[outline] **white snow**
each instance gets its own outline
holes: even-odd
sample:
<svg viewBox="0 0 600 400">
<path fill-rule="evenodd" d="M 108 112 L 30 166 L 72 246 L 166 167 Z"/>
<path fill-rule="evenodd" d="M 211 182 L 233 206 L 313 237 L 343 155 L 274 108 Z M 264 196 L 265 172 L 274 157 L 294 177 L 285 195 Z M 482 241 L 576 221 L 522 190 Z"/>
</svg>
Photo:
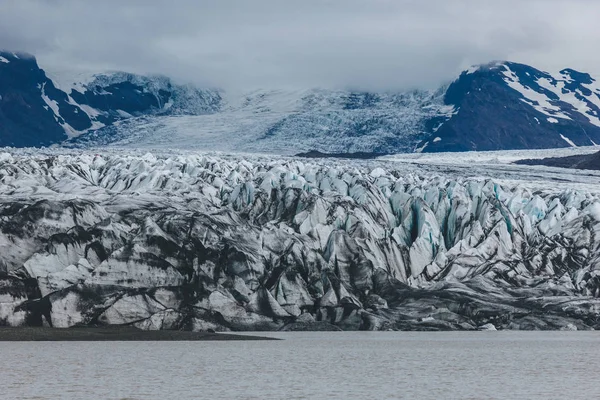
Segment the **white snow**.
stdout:
<svg viewBox="0 0 600 400">
<path fill-rule="evenodd" d="M 1 56 L 0 57 L 0 62 L 4 63 L 8 63 L 11 62 L 7 59 Z"/>
<path fill-rule="evenodd" d="M 422 153 L 428 145 L 430 143 L 426 142 L 423 146 L 415 148 L 414 152 L 417 153 Z"/>
<path fill-rule="evenodd" d="M 87 105 L 82 105 L 78 103 L 69 95 L 67 95 L 67 99 L 68 103 L 79 108 L 88 115 L 92 124 L 90 128 L 80 131 L 76 130 L 69 124 L 64 121 L 60 114 L 60 109 L 58 103 L 47 96 L 45 92 L 45 82 L 41 87 L 41 94 L 42 98 L 47 105 L 43 107 L 46 109 L 50 108 L 53 112 L 55 119 L 63 128 L 68 137 L 72 138 L 80 135 L 88 131 L 98 129 L 103 127 L 106 125 L 96 120 L 96 118 L 103 113 Z"/>
<path fill-rule="evenodd" d="M 541 91 L 539 92 L 521 83 L 517 75 L 512 71 L 508 65 L 504 64 L 504 68 L 502 72 L 505 78 L 504 79 L 508 86 L 517 91 L 524 97 L 523 102 L 533 107 L 539 112 L 548 116 L 547 120 L 552 123 L 558 123 L 558 119 L 563 119 L 572 120 L 568 113 L 576 112 L 588 119 L 591 124 L 600 127 L 600 116 L 591 107 L 592 104 L 600 109 L 600 86 L 595 82 L 591 85 L 581 84 L 582 87 L 591 91 L 591 95 L 587 96 L 583 94 L 582 89 L 571 90 L 566 88 L 566 84 L 573 83 L 573 79 L 569 76 L 563 74 L 547 75 L 549 77 L 543 77 L 536 80 L 537 85 L 553 94 L 557 98 L 552 98 L 548 94 Z M 572 110 L 565 109 L 565 104 L 571 106 Z"/>
<path fill-rule="evenodd" d="M 72 69 L 66 68 L 62 63 L 58 66 L 49 65 L 45 63 L 45 59 L 42 57 L 38 59 L 38 63 L 44 71 L 46 75 L 53 83 L 59 89 L 70 95 L 72 90 L 82 93 L 86 92 L 86 85 L 93 81 L 96 75 L 100 73 L 100 71 L 94 71 L 83 69 Z"/>
<path fill-rule="evenodd" d="M 577 147 L 573 141 L 564 136 L 565 135 L 560 134 L 561 138 L 566 141 L 569 145 L 573 147 Z"/>
<path fill-rule="evenodd" d="M 439 142 L 443 140 L 439 137 L 437 137 L 433 139 L 433 142 Z"/>
<path fill-rule="evenodd" d="M 133 117 L 132 115 L 122 110 L 119 109 L 115 111 L 119 114 L 120 117 L 125 118 L 129 118 Z"/>
<path fill-rule="evenodd" d="M 573 92 L 565 89 L 565 82 L 558 81 L 556 85 L 553 85 L 551 81 L 546 78 L 537 79 L 537 83 L 542 87 L 554 93 L 560 100 L 560 101 L 571 105 L 579 113 L 586 117 L 593 124 L 600 127 L 600 119 L 596 116 L 592 115 L 592 111 L 587 103 L 581 99 L 581 97 L 586 98 L 580 90 Z M 598 103 L 595 105 L 600 106 L 600 99 L 593 94 L 586 99 L 592 100 L 592 103 Z"/>
<path fill-rule="evenodd" d="M 406 140 L 406 151 L 412 151 L 420 141 L 422 131 L 421 122 L 432 116 L 450 117 L 456 111 L 454 107 L 444 105 L 439 94 L 428 92 L 389 94 L 380 94 L 376 106 L 355 110 L 347 107 L 351 92 L 317 89 L 304 90 L 261 90 L 245 93 L 223 92 L 222 108 L 217 113 L 200 115 L 150 116 L 128 119 L 116 125 L 117 134 L 111 146 L 121 147 L 126 146 L 149 149 L 172 147 L 174 142 L 181 148 L 209 151 L 237 151 L 282 154 L 293 154 L 313 150 L 328 152 L 344 152 L 371 151 L 376 146 L 385 147 L 391 139 L 397 142 L 400 136 Z M 376 130 L 362 135 L 347 135 L 348 130 L 354 129 L 370 119 L 384 120 L 389 128 Z M 268 135 L 270 128 L 283 124 L 284 128 Z"/>
<path fill-rule="evenodd" d="M 600 172 L 592 172 L 589 182 L 584 176 L 588 171 L 567 170 L 560 168 L 554 168 L 538 166 L 522 166 L 511 164 L 516 161 L 523 159 L 539 159 L 551 157 L 562 157 L 576 155 L 592 154 L 600 151 L 600 146 L 585 146 L 581 147 L 568 147 L 556 149 L 530 150 L 523 150 L 450 153 L 441 153 L 399 154 L 381 157 L 381 160 L 400 162 L 406 169 L 408 165 L 413 165 L 422 171 L 440 172 L 451 169 L 456 176 L 479 177 L 493 177 L 497 182 L 509 185 L 525 185 L 529 187 L 543 188 L 544 186 L 566 188 L 596 192 L 600 191 L 600 180 L 596 180 L 595 176 L 600 177 Z"/>
<path fill-rule="evenodd" d="M 506 79 L 504 79 L 508 86 L 522 94 L 525 100 L 521 100 L 536 109 L 539 112 L 551 117 L 553 117 L 571 120 L 569 116 L 561 111 L 561 107 L 552 104 L 547 96 L 521 84 L 517 76 L 507 65 L 503 65 L 504 67 L 503 73 Z"/>
<path fill-rule="evenodd" d="M 466 164 L 471 165 L 475 164 L 486 165 L 507 165 L 521 159 L 539 159 L 551 157 L 561 157 L 575 155 L 591 154 L 600 151 L 600 147 L 586 146 L 575 149 L 571 148 L 543 149 L 519 150 L 485 151 L 453 152 L 411 154 L 397 154 L 380 157 L 381 160 L 432 164 L 447 165 L 461 165 Z"/>
<path fill-rule="evenodd" d="M 44 101 L 50 108 L 53 112 L 55 116 L 55 118 L 59 116 L 60 116 L 59 108 L 58 103 L 54 100 L 50 99 L 45 93 L 45 84 L 46 86 L 45 82 L 41 87 L 41 96 Z"/>
<path fill-rule="evenodd" d="M 59 123 L 64 130 L 68 137 L 74 137 L 81 133 L 68 124 L 64 120 L 60 115 L 60 112 L 58 104 L 55 100 L 50 99 L 45 92 L 45 88 L 46 82 L 41 87 L 41 96 L 44 101 L 47 105 L 52 111 L 54 115 L 55 120 Z"/>
<path fill-rule="evenodd" d="M 480 65 L 473 65 L 469 67 L 465 72 L 467 75 L 472 74 L 478 71 L 481 67 Z"/>
</svg>

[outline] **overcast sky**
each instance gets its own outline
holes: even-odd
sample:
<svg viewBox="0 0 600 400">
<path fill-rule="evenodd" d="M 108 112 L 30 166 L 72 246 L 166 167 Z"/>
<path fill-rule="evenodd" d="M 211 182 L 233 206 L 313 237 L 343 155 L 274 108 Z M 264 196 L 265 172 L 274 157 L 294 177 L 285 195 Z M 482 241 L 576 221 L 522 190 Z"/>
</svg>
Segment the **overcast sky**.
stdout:
<svg viewBox="0 0 600 400">
<path fill-rule="evenodd" d="M 422 87 L 432 87 L 454 78 L 459 71 L 473 64 L 502 59 L 525 62 L 544 69 L 557 70 L 567 66 L 593 73 L 600 71 L 600 29 L 596 20 L 600 14 L 600 1 L 592 0 L 163 0 L 0 0 L 0 48 L 32 52 L 45 64 L 57 67 L 124 70 L 142 73 L 163 73 L 180 81 L 227 88 L 279 87 L 283 86 L 310 87 L 318 86 L 388 90 Z"/>
</svg>

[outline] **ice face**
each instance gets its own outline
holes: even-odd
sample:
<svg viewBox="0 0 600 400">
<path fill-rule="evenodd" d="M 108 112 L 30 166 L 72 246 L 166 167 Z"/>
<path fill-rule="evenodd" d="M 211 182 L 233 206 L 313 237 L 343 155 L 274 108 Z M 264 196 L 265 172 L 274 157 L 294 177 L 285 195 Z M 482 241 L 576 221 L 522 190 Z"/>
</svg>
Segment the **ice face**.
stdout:
<svg viewBox="0 0 600 400">
<path fill-rule="evenodd" d="M 46 324 L 63 327 L 78 324 L 130 324 L 146 329 L 278 329 L 291 326 L 310 329 L 323 322 L 347 329 L 475 329 L 486 324 L 505 329 L 556 329 L 572 324 L 579 328 L 594 327 L 600 304 L 596 298 L 600 293 L 600 198 L 585 183 L 595 176 L 562 171 L 564 184 L 552 183 L 556 169 L 484 164 L 488 177 L 481 177 L 476 163 L 455 159 L 454 164 L 423 158 L 420 165 L 407 161 L 345 161 L 181 153 L 89 152 L 9 150 L 0 155 L 0 265 L 3 269 L 0 317 L 7 325 Z M 544 311 L 534 321 L 527 317 L 543 306 Z"/>
</svg>

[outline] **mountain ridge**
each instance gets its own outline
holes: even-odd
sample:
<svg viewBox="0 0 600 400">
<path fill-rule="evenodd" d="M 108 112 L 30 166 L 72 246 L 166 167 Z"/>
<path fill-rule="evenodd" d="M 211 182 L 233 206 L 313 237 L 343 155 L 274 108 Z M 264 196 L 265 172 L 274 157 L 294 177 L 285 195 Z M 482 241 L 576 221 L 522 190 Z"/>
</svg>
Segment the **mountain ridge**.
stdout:
<svg viewBox="0 0 600 400">
<path fill-rule="evenodd" d="M 166 147 L 282 154 L 290 155 L 314 151 L 322 153 L 368 153 L 377 154 L 546 148 L 593 145 L 600 142 L 600 85 L 588 74 L 567 68 L 554 75 L 520 63 L 498 61 L 465 70 L 456 80 L 433 91 L 417 90 L 398 93 L 383 93 L 317 89 L 296 90 L 258 90 L 235 96 L 222 90 L 176 84 L 167 77 L 137 75 L 123 72 L 99 73 L 82 76 L 48 73 L 38 65 L 33 56 L 17 57 L 16 53 L 0 52 L 0 129 L 0 146 L 42 146 L 55 145 L 79 148 L 110 146 L 154 148 Z"/>
<path fill-rule="evenodd" d="M 28 54 L 0 51 L 0 146 L 24 147 L 31 146 L 36 147 L 60 144 L 67 140 L 136 116 L 161 114 L 185 114 L 186 107 L 197 106 L 189 112 L 198 114 L 205 109 L 210 109 L 218 99 L 216 91 L 196 89 L 188 86 L 176 85 L 167 77 L 147 77 L 125 73 L 94 74 L 84 83 L 76 84 L 63 90 L 48 75 L 38 64 L 36 58 Z M 179 93 L 178 102 L 173 102 L 173 93 Z M 198 104 L 191 104 L 190 98 Z M 188 104 L 181 100 L 188 99 Z"/>
<path fill-rule="evenodd" d="M 429 152 L 545 148 L 593 145 L 598 144 L 600 121 L 600 86 L 589 75 L 570 69 L 564 69 L 554 75 L 523 64 L 508 62 L 495 62 L 462 73 L 459 78 L 450 85 L 444 99 L 446 103 L 455 104 L 458 110 L 457 114 L 434 133 L 441 140 L 430 139 L 420 144 Z M 467 136 L 472 143 L 465 141 Z"/>
</svg>

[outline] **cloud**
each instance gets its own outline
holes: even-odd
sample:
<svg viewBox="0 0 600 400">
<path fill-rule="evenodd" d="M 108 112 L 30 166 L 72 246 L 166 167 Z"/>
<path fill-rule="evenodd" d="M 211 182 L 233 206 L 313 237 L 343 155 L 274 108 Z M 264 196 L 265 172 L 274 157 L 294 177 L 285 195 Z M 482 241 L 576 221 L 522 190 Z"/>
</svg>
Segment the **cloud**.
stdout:
<svg viewBox="0 0 600 400">
<path fill-rule="evenodd" d="M 455 77 L 458 72 L 472 64 L 504 59 L 529 63 L 547 69 L 559 69 L 567 66 L 593 72 L 600 69 L 600 57 L 595 50 L 595 44 L 600 42 L 600 30 L 596 29 L 595 16 L 600 15 L 600 2 L 592 0 L 352 0 L 109 0 L 97 1 L 63 0 L 21 0 L 1 2 L 0 7 L 0 47 L 30 52 L 38 56 L 42 64 L 55 68 L 115 69 L 141 73 L 162 73 L 181 81 L 226 88 L 280 87 L 284 86 L 307 87 L 317 86 L 387 90 L 436 86 Z"/>
</svg>

